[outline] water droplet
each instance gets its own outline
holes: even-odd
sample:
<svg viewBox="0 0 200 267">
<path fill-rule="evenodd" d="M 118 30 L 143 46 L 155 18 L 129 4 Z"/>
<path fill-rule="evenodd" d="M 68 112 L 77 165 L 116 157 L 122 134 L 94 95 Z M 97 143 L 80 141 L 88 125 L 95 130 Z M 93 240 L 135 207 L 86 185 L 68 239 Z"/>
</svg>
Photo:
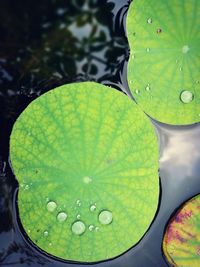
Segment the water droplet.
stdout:
<svg viewBox="0 0 200 267">
<path fill-rule="evenodd" d="M 131 57 L 133 59 L 135 59 L 135 54 L 132 54 Z"/>
<path fill-rule="evenodd" d="M 47 237 L 49 233 L 47 232 L 49 231 L 44 231 L 44 233 L 43 233 L 45 237 Z"/>
<path fill-rule="evenodd" d="M 151 24 L 153 22 L 152 19 L 153 18 L 148 18 L 147 21 L 148 24 Z"/>
<path fill-rule="evenodd" d="M 99 222 L 104 225 L 108 225 L 111 224 L 111 223 L 113 219 L 112 212 L 111 212 L 107 210 L 103 210 L 99 215 Z"/>
<path fill-rule="evenodd" d="M 99 231 L 99 227 L 97 227 L 96 226 L 95 231 Z"/>
<path fill-rule="evenodd" d="M 93 231 L 95 229 L 94 225 L 91 225 L 88 227 L 89 231 Z"/>
<path fill-rule="evenodd" d="M 193 100 L 194 96 L 192 92 L 190 91 L 184 90 L 186 91 L 182 91 L 180 97 L 180 98 L 182 102 L 187 104 L 188 103 L 189 103 Z"/>
<path fill-rule="evenodd" d="M 147 84 L 146 88 L 145 86 L 146 91 L 150 91 L 150 88 L 151 90 L 150 84 Z"/>
<path fill-rule="evenodd" d="M 181 71 L 184 69 L 181 67 L 178 69 Z"/>
<path fill-rule="evenodd" d="M 136 94 L 139 94 L 140 92 L 137 88 L 135 91 Z"/>
<path fill-rule="evenodd" d="M 184 45 L 182 48 L 182 53 L 186 54 L 187 53 L 188 53 L 190 49 L 188 45 Z"/>
<path fill-rule="evenodd" d="M 91 183 L 92 182 L 92 178 L 88 176 L 85 176 L 83 179 L 84 183 L 87 184 Z"/>
<path fill-rule="evenodd" d="M 28 229 L 28 233 L 32 232 L 30 231 L 32 230 Z"/>
<path fill-rule="evenodd" d="M 79 213 L 77 216 L 78 221 L 81 217 L 81 215 Z"/>
<path fill-rule="evenodd" d="M 96 210 L 96 205 L 94 204 L 93 203 L 90 207 L 90 211 L 93 212 Z"/>
<path fill-rule="evenodd" d="M 27 190 L 29 189 L 29 185 L 26 185 L 24 189 Z"/>
<path fill-rule="evenodd" d="M 150 48 L 147 48 L 146 51 L 149 52 L 150 52 Z"/>
<path fill-rule="evenodd" d="M 64 222 L 67 218 L 67 214 L 64 212 L 60 212 L 59 214 L 58 212 L 57 219 L 59 222 Z"/>
<path fill-rule="evenodd" d="M 81 221 L 77 221 L 73 223 L 72 228 L 72 232 L 77 235 L 80 235 L 84 233 L 86 229 L 86 228 L 85 224 Z"/>
<path fill-rule="evenodd" d="M 79 206 L 81 206 L 81 201 L 79 200 L 76 201 L 77 206 L 81 207 Z"/>
<path fill-rule="evenodd" d="M 160 28 L 157 29 L 157 34 L 158 34 L 162 33 L 162 29 Z"/>
<path fill-rule="evenodd" d="M 52 212 L 57 208 L 57 204 L 53 201 L 49 201 L 47 204 L 47 210 L 50 212 Z"/>
<path fill-rule="evenodd" d="M 52 243 L 50 241 L 49 246 L 52 246 Z"/>
</svg>

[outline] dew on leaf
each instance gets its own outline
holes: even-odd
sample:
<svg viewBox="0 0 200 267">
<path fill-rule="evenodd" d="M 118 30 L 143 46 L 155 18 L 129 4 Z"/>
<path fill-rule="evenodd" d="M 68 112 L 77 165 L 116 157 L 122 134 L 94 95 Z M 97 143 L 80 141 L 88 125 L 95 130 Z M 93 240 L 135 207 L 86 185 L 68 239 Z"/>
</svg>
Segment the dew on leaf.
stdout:
<svg viewBox="0 0 200 267">
<path fill-rule="evenodd" d="M 26 190 L 28 190 L 30 188 L 29 185 L 27 185 L 23 188 Z"/>
<path fill-rule="evenodd" d="M 158 34 L 162 33 L 162 29 L 160 28 L 158 28 L 156 32 L 158 33 L 156 34 Z"/>
<path fill-rule="evenodd" d="M 146 91 L 150 91 L 150 88 L 151 90 L 150 84 L 147 84 L 146 88 L 145 86 Z"/>
<path fill-rule="evenodd" d="M 57 206 L 56 202 L 52 201 L 50 201 L 48 202 L 46 207 L 49 212 L 54 212 L 54 211 L 57 207 Z"/>
<path fill-rule="evenodd" d="M 94 204 L 93 203 L 90 207 L 90 211 L 93 212 L 96 210 L 96 205 Z"/>
<path fill-rule="evenodd" d="M 182 91 L 180 97 L 181 101 L 186 104 L 187 104 L 191 102 L 192 102 L 192 101 L 194 97 L 193 93 L 190 91 L 184 90 L 186 91 Z"/>
<path fill-rule="evenodd" d="M 49 235 L 48 231 L 44 231 L 43 235 L 46 237 Z"/>
<path fill-rule="evenodd" d="M 76 202 L 77 206 L 80 207 L 81 205 L 81 201 L 78 199 Z"/>
<path fill-rule="evenodd" d="M 81 221 L 77 221 L 73 223 L 72 228 L 72 232 L 76 235 L 81 235 L 85 232 L 86 228 L 85 224 Z"/>
<path fill-rule="evenodd" d="M 58 212 L 57 219 L 59 222 L 63 222 L 66 221 L 67 218 L 67 214 L 64 212 L 60 212 L 59 214 Z"/>
<path fill-rule="evenodd" d="M 88 231 L 93 231 L 95 229 L 94 225 L 89 225 L 88 229 L 90 230 Z"/>
<path fill-rule="evenodd" d="M 113 219 L 113 217 L 112 212 L 111 212 L 107 210 L 104 210 L 100 212 L 99 217 L 99 222 L 104 225 L 108 225 L 112 223 Z"/>
<path fill-rule="evenodd" d="M 153 21 L 152 18 L 148 18 L 147 21 L 148 24 L 152 24 Z"/>
<path fill-rule="evenodd" d="M 175 125 L 187 125 L 199 122 L 199 118 L 197 115 L 200 93 L 200 88 L 194 88 L 194 82 L 199 76 L 200 63 L 199 59 L 200 55 L 199 51 L 200 43 L 199 27 L 200 23 L 200 1 L 186 1 L 184 6 L 177 3 L 175 5 L 173 0 L 164 1 L 160 0 L 152 0 L 150 5 L 148 0 L 136 0 L 131 2 L 128 11 L 126 23 L 127 35 L 130 49 L 130 53 L 136 53 L 138 56 L 136 61 L 129 57 L 128 62 L 127 73 L 128 81 L 134 79 L 134 86 L 130 87 L 130 92 L 134 95 L 134 99 L 147 115 L 160 122 Z M 179 96 L 181 87 L 183 89 L 188 88 L 195 91 L 195 100 L 189 105 L 185 106 L 180 104 L 180 100 Z M 151 93 L 151 99 L 148 94 L 143 93 L 139 95 L 135 94 L 135 88 L 140 88 L 141 84 L 147 83 L 149 81 L 156 81 L 156 85 Z M 133 28 L 138 34 L 134 41 L 132 36 Z M 191 14 L 193 14 L 193 10 L 196 11 L 191 21 Z M 192 12 L 183 12 L 183 9 L 189 10 Z M 179 27 L 174 26 L 175 20 Z M 190 21 L 190 23 L 186 25 L 186 21 Z M 156 13 L 154 7 L 154 6 L 156 6 Z"/>
</svg>

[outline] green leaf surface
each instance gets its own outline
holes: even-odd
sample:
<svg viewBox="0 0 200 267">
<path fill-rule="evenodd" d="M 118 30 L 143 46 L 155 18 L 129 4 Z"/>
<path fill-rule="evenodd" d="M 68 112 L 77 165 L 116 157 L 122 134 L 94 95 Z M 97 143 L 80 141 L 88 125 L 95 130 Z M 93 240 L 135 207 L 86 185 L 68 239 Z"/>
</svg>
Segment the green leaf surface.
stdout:
<svg viewBox="0 0 200 267">
<path fill-rule="evenodd" d="M 179 267 L 200 267 L 200 195 L 199 195 L 185 203 L 170 222 L 167 228 L 164 239 L 163 244 L 165 255 L 170 263 L 174 266 Z"/>
<path fill-rule="evenodd" d="M 180 1 L 168 0 L 134 0 L 131 4 L 128 12 L 127 23 L 127 33 L 131 52 L 128 67 L 128 80 L 131 91 L 138 104 L 140 104 L 144 111 L 156 120 L 171 124 L 191 124 L 200 121 L 200 48 L 200 0 L 184 0 Z"/>
<path fill-rule="evenodd" d="M 135 103 L 121 92 L 93 82 L 65 85 L 54 89 L 33 101 L 24 111 L 15 123 L 10 140 L 10 154 L 12 166 L 20 185 L 18 197 L 19 214 L 23 226 L 30 239 L 40 248 L 51 255 L 68 260 L 84 262 L 95 262 L 115 257 L 125 252 L 137 243 L 148 229 L 157 209 L 159 194 L 158 161 L 158 150 L 157 139 L 153 128 L 148 118 L 140 111 Z"/>
</svg>

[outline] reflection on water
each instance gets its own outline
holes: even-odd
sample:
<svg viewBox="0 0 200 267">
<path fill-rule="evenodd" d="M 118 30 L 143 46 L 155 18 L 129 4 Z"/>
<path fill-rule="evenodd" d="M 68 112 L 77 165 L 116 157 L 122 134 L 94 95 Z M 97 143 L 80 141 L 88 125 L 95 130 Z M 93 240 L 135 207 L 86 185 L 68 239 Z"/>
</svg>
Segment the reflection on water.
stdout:
<svg viewBox="0 0 200 267">
<path fill-rule="evenodd" d="M 126 67 L 129 51 L 124 29 L 126 13 L 130 0 L 72 0 L 68 1 L 64 0 L 42 0 L 38 2 L 23 0 L 0 0 L 0 14 L 1 20 L 0 29 L 1 33 L 0 52 L 0 169 L 0 266 L 26 266 L 71 267 L 75 264 L 60 262 L 41 253 L 28 242 L 17 223 L 17 217 L 15 212 L 17 183 L 9 166 L 9 137 L 14 122 L 21 112 L 30 102 L 41 94 L 58 85 L 75 81 L 92 80 L 111 85 L 126 92 L 130 95 L 126 80 Z M 120 257 L 114 260 L 93 265 L 103 267 L 167 267 L 161 249 L 163 234 L 167 221 L 181 203 L 198 193 L 200 188 L 199 170 L 200 162 L 200 142 L 198 137 L 200 133 L 200 125 L 179 127 L 169 126 L 153 122 L 159 137 L 160 145 L 160 172 L 162 191 L 160 206 L 156 217 L 150 229 L 138 245 Z"/>
</svg>

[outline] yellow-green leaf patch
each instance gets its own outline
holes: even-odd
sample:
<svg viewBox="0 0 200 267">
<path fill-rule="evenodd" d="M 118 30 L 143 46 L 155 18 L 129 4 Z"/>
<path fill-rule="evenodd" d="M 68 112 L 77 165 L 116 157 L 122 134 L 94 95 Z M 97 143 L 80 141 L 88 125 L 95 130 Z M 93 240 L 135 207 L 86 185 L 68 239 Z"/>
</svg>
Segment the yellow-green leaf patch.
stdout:
<svg viewBox="0 0 200 267">
<path fill-rule="evenodd" d="M 20 219 L 24 229 L 32 242 L 47 253 L 65 260 L 85 262 L 95 262 L 113 258 L 122 254 L 136 244 L 146 232 L 152 221 L 157 208 L 159 195 L 158 160 L 158 150 L 157 139 L 153 128 L 148 118 L 140 111 L 135 103 L 122 93 L 102 85 L 91 82 L 68 84 L 52 90 L 33 101 L 22 113 L 15 123 L 10 140 L 10 154 L 12 167 L 19 182 L 18 204 Z"/>
<path fill-rule="evenodd" d="M 170 124 L 191 124 L 200 121 L 200 29 L 200 0 L 184 0 L 180 1 L 168 0 L 134 0 L 131 4 L 128 14 L 127 21 L 127 33 L 131 52 L 128 67 L 128 80 L 130 89 L 136 100 L 141 106 L 145 112 L 155 119 Z"/>
</svg>

